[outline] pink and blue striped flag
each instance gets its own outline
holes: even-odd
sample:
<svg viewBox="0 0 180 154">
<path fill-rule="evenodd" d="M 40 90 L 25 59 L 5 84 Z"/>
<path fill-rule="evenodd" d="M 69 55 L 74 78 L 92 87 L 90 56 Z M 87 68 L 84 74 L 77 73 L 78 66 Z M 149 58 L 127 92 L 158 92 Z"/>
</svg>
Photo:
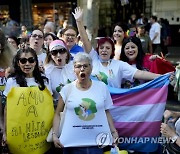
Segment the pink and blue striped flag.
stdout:
<svg viewBox="0 0 180 154">
<path fill-rule="evenodd" d="M 114 121 L 115 126 L 118 132 L 120 137 L 119 139 L 120 147 L 126 149 L 144 152 L 152 152 L 157 150 L 158 144 L 161 140 L 159 142 L 160 129 L 160 125 L 162 120 L 166 102 L 168 89 L 169 79 L 169 74 L 166 74 L 155 79 L 151 81 L 136 87 L 129 89 L 120 89 L 109 87 L 113 101 L 113 106 L 110 111 Z"/>
</svg>

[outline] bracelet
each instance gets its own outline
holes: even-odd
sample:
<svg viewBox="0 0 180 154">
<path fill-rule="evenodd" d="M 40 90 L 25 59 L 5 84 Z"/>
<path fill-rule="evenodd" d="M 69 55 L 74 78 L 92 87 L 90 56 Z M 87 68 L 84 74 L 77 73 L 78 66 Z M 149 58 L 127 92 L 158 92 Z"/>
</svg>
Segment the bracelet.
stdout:
<svg viewBox="0 0 180 154">
<path fill-rule="evenodd" d="M 52 131 L 52 135 L 54 135 L 58 136 L 57 133 L 53 132 Z"/>
</svg>

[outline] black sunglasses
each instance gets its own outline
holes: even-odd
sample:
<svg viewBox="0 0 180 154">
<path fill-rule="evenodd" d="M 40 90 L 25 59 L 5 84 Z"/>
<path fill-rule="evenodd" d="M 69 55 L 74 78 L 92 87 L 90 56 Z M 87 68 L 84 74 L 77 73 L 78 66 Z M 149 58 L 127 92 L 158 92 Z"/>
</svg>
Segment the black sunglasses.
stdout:
<svg viewBox="0 0 180 154">
<path fill-rule="evenodd" d="M 59 53 L 62 54 L 68 51 L 64 48 L 63 48 L 56 50 L 52 50 L 51 53 L 54 57 L 55 56 Z"/>
<path fill-rule="evenodd" d="M 29 63 L 34 63 L 35 61 L 34 57 L 29 57 L 31 58 L 20 58 L 19 61 L 21 64 L 26 64 L 28 60 Z"/>
</svg>

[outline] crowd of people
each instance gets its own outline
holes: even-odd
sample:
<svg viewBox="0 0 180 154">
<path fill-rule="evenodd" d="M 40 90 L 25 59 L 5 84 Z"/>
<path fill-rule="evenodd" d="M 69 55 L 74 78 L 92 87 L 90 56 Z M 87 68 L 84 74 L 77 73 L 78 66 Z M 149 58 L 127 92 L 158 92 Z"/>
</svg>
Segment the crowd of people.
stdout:
<svg viewBox="0 0 180 154">
<path fill-rule="evenodd" d="M 72 12 L 77 24 L 77 28 L 67 25 L 56 35 L 53 22 L 48 22 L 44 25 L 44 29 L 35 29 L 30 33 L 24 24 L 22 27 L 19 41 L 15 36 L 5 36 L 4 32 L 0 29 L 0 130 L 3 135 L 2 140 L 2 145 L 8 145 L 7 132 L 7 117 L 8 97 L 10 92 L 13 87 L 31 87 L 38 86 L 40 91 L 44 91 L 47 88 L 52 96 L 52 102 L 55 112 L 53 123 L 53 133 L 52 131 L 54 145 L 45 152 L 50 153 L 80 154 L 91 153 L 102 154 L 104 149 L 98 147 L 95 139 L 99 133 L 106 132 L 109 134 L 110 142 L 104 145 L 114 146 L 119 135 L 114 124 L 109 110 L 113 104 L 112 99 L 108 90 L 107 85 L 116 88 L 130 88 L 134 87 L 161 76 L 158 72 L 150 72 L 153 61 L 157 59 L 163 59 L 159 55 L 160 51 L 167 55 L 167 52 L 161 42 L 166 40 L 166 37 L 161 38 L 162 32 L 162 19 L 161 26 L 157 21 L 157 16 L 152 16 L 150 20 L 151 24 L 149 31 L 147 31 L 144 21 L 139 19 L 135 22 L 130 20 L 128 24 L 118 22 L 114 27 L 112 37 L 102 37 L 97 40 L 97 47 L 95 50 L 88 37 L 83 21 L 83 10 L 78 7 Z M 160 129 L 162 135 L 172 139 L 173 143 L 180 147 L 180 130 L 179 124 L 180 112 L 166 111 L 164 114 L 165 120 Z M 64 120 L 61 132 L 59 132 L 59 121 L 62 117 L 60 113 L 64 110 Z M 167 124 L 169 117 L 173 117 L 174 129 Z M 79 33 L 82 46 L 78 44 L 77 37 Z M 173 74 L 169 80 L 174 80 Z M 94 76 L 97 80 L 91 80 Z M 78 129 L 78 126 L 82 126 L 82 129 Z M 93 127 L 93 129 L 89 129 L 85 127 Z M 162 49 L 157 52 L 158 48 Z M 60 150 L 55 149 L 60 147 Z M 136 154 L 138 151 L 134 151 Z"/>
</svg>

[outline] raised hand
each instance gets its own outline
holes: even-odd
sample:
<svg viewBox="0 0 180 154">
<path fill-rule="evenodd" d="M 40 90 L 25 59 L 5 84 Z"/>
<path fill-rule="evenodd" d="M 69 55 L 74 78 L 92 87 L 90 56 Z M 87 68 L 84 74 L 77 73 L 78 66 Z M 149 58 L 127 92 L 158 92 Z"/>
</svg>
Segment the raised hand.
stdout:
<svg viewBox="0 0 180 154">
<path fill-rule="evenodd" d="M 73 14 L 73 11 L 72 13 L 76 21 L 82 21 L 83 20 L 82 15 L 83 17 L 83 9 L 79 8 L 81 7 L 76 7 Z"/>
</svg>

